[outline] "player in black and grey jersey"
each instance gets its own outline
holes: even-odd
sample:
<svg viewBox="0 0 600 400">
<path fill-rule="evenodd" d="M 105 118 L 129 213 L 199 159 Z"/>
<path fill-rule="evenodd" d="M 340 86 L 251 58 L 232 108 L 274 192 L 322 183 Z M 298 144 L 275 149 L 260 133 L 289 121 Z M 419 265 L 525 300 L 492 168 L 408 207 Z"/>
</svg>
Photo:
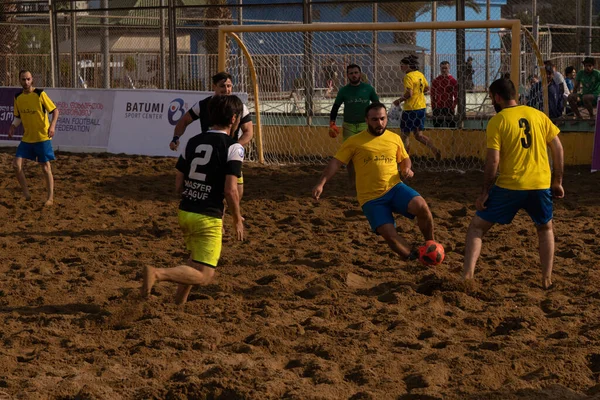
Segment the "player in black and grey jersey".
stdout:
<svg viewBox="0 0 600 400">
<path fill-rule="evenodd" d="M 170 143 L 170 150 L 177 151 L 179 144 L 179 138 L 185 133 L 187 126 L 196 120 L 200 119 L 201 133 L 207 132 L 210 126 L 208 118 L 208 105 L 213 96 L 211 96 L 198 102 L 184 114 L 184 115 L 177 123 L 174 130 L 174 135 Z M 252 140 L 253 134 L 253 127 L 251 117 L 245 104 L 242 111 L 239 127 L 236 129 L 234 137 L 242 146 L 246 146 Z M 213 88 L 215 95 L 230 95 L 232 92 L 232 76 L 224 71 L 212 76 Z M 238 180 L 240 196 L 243 197 L 243 176 Z"/>
<path fill-rule="evenodd" d="M 179 284 L 175 297 L 176 304 L 184 304 L 193 285 L 206 285 L 212 280 L 221 253 L 224 203 L 225 199 L 232 216 L 237 239 L 242 241 L 244 236 L 243 219 L 240 212 L 238 186 L 237 181 L 241 174 L 244 149 L 233 137 L 241 119 L 243 104 L 238 97 L 230 95 L 215 95 L 209 102 L 207 115 L 211 129 L 195 136 L 189 140 L 177 163 L 176 187 L 181 196 L 178 214 L 186 245 L 191 254 L 188 264 L 172 268 L 160 269 L 146 266 L 144 270 L 144 280 L 141 292 L 144 297 L 149 295 L 154 284 L 159 281 L 175 282 Z"/>
</svg>

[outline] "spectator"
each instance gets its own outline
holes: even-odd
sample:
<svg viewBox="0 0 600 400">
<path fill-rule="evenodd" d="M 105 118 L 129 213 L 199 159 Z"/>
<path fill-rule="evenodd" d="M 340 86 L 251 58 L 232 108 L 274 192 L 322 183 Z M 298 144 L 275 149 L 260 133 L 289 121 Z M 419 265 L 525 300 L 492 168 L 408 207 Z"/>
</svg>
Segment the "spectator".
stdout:
<svg viewBox="0 0 600 400">
<path fill-rule="evenodd" d="M 571 93 L 574 91 L 574 85 L 576 73 L 577 72 L 573 66 L 570 66 L 565 69 L 565 80 L 567 87 Z M 568 116 L 573 114 L 573 113 L 570 107 L 566 101 L 567 104 L 566 111 L 565 111 Z"/>
<path fill-rule="evenodd" d="M 595 62 L 594 58 L 590 57 L 586 57 L 583 61 L 584 69 L 579 71 L 576 76 L 573 93 L 568 98 L 571 108 L 579 119 L 582 119 L 578 106 L 583 105 L 588 111 L 590 119 L 594 118 L 593 108 L 597 105 L 597 99 L 600 94 L 600 71 L 594 68 Z M 582 93 L 578 95 L 578 92 L 581 85 Z"/>
<path fill-rule="evenodd" d="M 561 117 L 564 107 L 564 99 L 561 93 L 559 86 L 554 78 L 555 72 L 551 66 L 547 65 L 545 69 L 547 79 L 548 93 L 549 117 L 554 120 Z M 539 81 L 533 85 L 530 91 L 528 105 L 541 111 L 544 111 L 543 94 L 543 89 L 542 82 Z"/>
<path fill-rule="evenodd" d="M 337 87 L 337 80 L 338 74 L 336 70 L 335 59 L 329 59 L 327 64 L 323 67 L 323 71 L 324 83 L 327 90 L 326 94 L 329 96 L 333 93 L 335 87 Z"/>
<path fill-rule="evenodd" d="M 567 87 L 570 93 L 574 90 L 574 84 L 576 73 L 576 69 L 572 66 L 570 66 L 565 69 L 565 80 Z"/>
<path fill-rule="evenodd" d="M 543 62 L 546 67 L 551 67 L 553 71 L 553 77 L 554 81 L 558 84 L 561 95 L 565 98 L 565 102 L 568 97 L 570 93 L 570 91 L 567 85 L 564 77 L 560 72 L 556 71 L 556 67 L 555 66 L 550 60 L 547 60 Z"/>
<path fill-rule="evenodd" d="M 440 75 L 432 81 L 431 89 L 431 93 L 433 116 L 433 127 L 445 127 L 456 128 L 456 122 L 454 119 L 458 96 L 458 85 L 457 81 L 450 73 L 450 65 L 448 61 L 442 61 L 440 64 Z"/>
<path fill-rule="evenodd" d="M 468 91 L 473 91 L 474 87 L 474 83 L 473 79 L 474 71 L 472 63 L 473 59 L 472 57 L 468 57 L 466 62 L 465 71 L 465 89 Z"/>
</svg>

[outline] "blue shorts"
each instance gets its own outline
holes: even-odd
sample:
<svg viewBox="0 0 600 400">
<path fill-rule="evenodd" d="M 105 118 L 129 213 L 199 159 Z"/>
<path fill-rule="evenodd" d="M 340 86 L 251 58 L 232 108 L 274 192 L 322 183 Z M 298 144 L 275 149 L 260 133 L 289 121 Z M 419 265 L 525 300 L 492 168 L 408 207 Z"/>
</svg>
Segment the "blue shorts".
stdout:
<svg viewBox="0 0 600 400">
<path fill-rule="evenodd" d="M 33 143 L 21 142 L 18 146 L 16 153 L 16 158 L 22 158 L 44 163 L 55 159 L 54 153 L 51 139 L 46 141 Z"/>
<path fill-rule="evenodd" d="M 385 224 L 391 223 L 395 225 L 395 221 L 393 213 L 399 213 L 412 220 L 415 216 L 407 211 L 408 205 L 414 197 L 421 196 L 415 190 L 403 183 L 399 183 L 382 196 L 376 199 L 371 200 L 362 205 L 363 212 L 368 220 L 372 230 L 375 232 L 377 228 Z"/>
<path fill-rule="evenodd" d="M 549 222 L 553 217 L 553 207 L 551 189 L 533 190 L 512 190 L 498 187 L 494 185 L 490 190 L 488 199 L 486 203 L 487 208 L 482 211 L 477 211 L 476 215 L 489 222 L 503 224 L 509 224 L 520 209 L 524 209 L 528 214 L 536 225 L 543 225 Z"/>
<path fill-rule="evenodd" d="M 404 133 L 409 133 L 418 130 L 424 130 L 425 114 L 426 109 L 425 109 L 404 111 L 403 110 L 400 125 L 401 131 Z"/>
</svg>

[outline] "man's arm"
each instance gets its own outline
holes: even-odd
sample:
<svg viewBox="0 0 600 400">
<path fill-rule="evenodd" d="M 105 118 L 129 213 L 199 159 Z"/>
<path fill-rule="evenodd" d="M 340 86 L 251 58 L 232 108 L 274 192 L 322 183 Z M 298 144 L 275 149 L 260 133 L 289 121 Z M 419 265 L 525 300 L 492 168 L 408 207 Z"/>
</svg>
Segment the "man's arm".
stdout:
<svg viewBox="0 0 600 400">
<path fill-rule="evenodd" d="M 56 108 L 49 114 L 52 114 L 52 121 L 49 127 L 48 131 L 48 135 L 51 139 L 54 136 L 55 132 L 56 125 L 60 114 L 58 108 Z"/>
<path fill-rule="evenodd" d="M 241 131 L 242 133 L 239 139 L 238 138 L 238 143 L 244 146 L 250 142 L 252 140 L 253 136 L 253 127 L 252 120 L 241 125 Z"/>
<path fill-rule="evenodd" d="M 412 162 L 408 156 L 407 158 L 403 159 L 399 165 L 399 172 L 402 180 L 408 179 L 413 177 L 414 176 L 414 172 L 412 170 Z"/>
<path fill-rule="evenodd" d="M 553 164 L 553 174 L 551 188 L 553 197 L 558 198 L 564 198 L 564 190 L 562 186 L 562 182 L 564 170 L 564 154 L 562 145 L 557 135 L 548 145 L 550 147 L 552 156 Z"/>
<path fill-rule="evenodd" d="M 186 127 L 194 121 L 188 110 L 183 117 L 179 119 L 174 129 L 173 137 L 170 143 L 170 149 L 174 151 L 178 149 L 179 143 L 179 138 L 185 133 Z"/>
<path fill-rule="evenodd" d="M 393 102 L 393 104 L 397 106 L 404 101 L 409 99 L 411 98 L 413 93 L 412 89 L 406 89 L 405 93 L 404 93 L 403 97 L 400 98 Z"/>
<path fill-rule="evenodd" d="M 319 200 L 321 193 L 322 195 L 323 188 L 326 182 L 331 179 L 343 164 L 342 162 L 333 157 L 323 172 L 317 184 L 312 191 L 313 197 L 317 200 Z"/>
<path fill-rule="evenodd" d="M 484 172 L 484 182 L 481 194 L 476 201 L 476 207 L 478 210 L 482 210 L 486 208 L 485 203 L 488 197 L 489 191 L 495 182 L 499 164 L 500 158 L 500 154 L 499 150 L 487 148 L 486 162 Z"/>
<path fill-rule="evenodd" d="M 239 202 L 239 196 L 237 180 L 238 180 L 237 176 L 227 174 L 226 179 L 224 193 L 228 208 L 233 218 L 233 224 L 236 231 L 238 241 L 244 239 L 243 217 L 242 219 L 241 212 Z"/>
<path fill-rule="evenodd" d="M 573 93 L 577 93 L 579 89 L 580 83 L 576 78 L 575 81 L 574 86 Z"/>
<path fill-rule="evenodd" d="M 184 182 L 185 176 L 181 171 L 177 171 L 176 173 L 176 177 L 175 181 L 176 191 L 179 195 L 183 193 L 184 189 Z"/>
<path fill-rule="evenodd" d="M 329 135 L 332 139 L 333 138 L 337 137 L 339 134 L 339 129 L 336 124 L 337 115 L 341 104 L 335 103 L 334 103 L 331 110 L 330 115 L 329 131 Z"/>
</svg>

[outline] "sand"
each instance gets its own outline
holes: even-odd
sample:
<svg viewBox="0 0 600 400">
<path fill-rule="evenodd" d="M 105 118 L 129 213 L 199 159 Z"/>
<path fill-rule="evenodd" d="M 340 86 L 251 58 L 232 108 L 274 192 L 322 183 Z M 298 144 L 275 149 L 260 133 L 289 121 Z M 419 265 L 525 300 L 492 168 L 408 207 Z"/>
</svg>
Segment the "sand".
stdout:
<svg viewBox="0 0 600 400">
<path fill-rule="evenodd" d="M 400 260 L 369 228 L 342 171 L 328 184 L 318 204 L 309 195 L 323 166 L 245 166 L 245 195 L 242 206 L 248 240 L 234 242 L 229 216 L 221 261 L 214 282 L 193 290 L 186 306 L 173 305 L 174 284 L 159 282 L 147 301 L 138 297 L 143 266 L 168 267 L 183 263 L 187 257 L 176 217 L 178 199 L 174 191 L 174 159 L 124 156 L 59 154 L 53 165 L 56 182 L 56 199 L 53 207 L 43 208 L 44 192 L 39 166 L 29 163 L 26 168 L 33 199 L 28 203 L 22 198 L 10 165 L 15 150 L 1 150 L 0 155 L 0 361 L 0 398 L 15 399 L 576 399 L 600 398 L 600 289 L 599 254 L 600 174 L 591 175 L 586 168 L 568 168 L 565 177 L 566 198 L 555 204 L 556 259 L 553 290 L 542 290 L 535 229 L 528 216 L 519 214 L 512 225 L 495 227 L 486 236 L 474 283 L 460 281 L 466 229 L 474 212 L 474 202 L 482 181 L 482 172 L 438 173 L 418 171 L 409 183 L 426 198 L 434 215 L 437 240 L 446 247 L 446 262 L 434 268 Z M 398 217 L 398 227 L 404 238 L 414 246 L 423 242 L 413 221 Z"/>
</svg>

